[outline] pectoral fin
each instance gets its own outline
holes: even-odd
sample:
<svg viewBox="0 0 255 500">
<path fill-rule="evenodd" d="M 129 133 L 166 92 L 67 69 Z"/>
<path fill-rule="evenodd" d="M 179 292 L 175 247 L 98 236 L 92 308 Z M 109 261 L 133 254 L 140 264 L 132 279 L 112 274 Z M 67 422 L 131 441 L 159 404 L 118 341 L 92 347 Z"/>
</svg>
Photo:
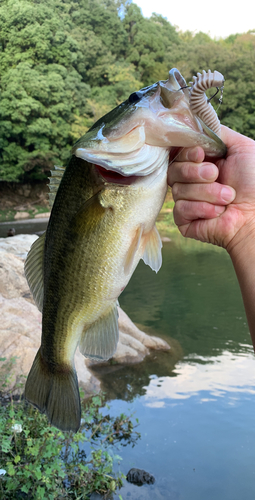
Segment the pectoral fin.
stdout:
<svg viewBox="0 0 255 500">
<path fill-rule="evenodd" d="M 79 347 L 82 354 L 86 357 L 97 360 L 106 360 L 112 357 L 116 350 L 119 336 L 117 302 L 114 302 L 109 308 L 104 315 L 87 328 L 84 329 L 80 340 Z"/>
<path fill-rule="evenodd" d="M 44 251 L 45 237 L 45 233 L 37 239 L 33 244 L 28 254 L 26 259 L 24 268 L 27 281 L 35 302 L 39 310 L 42 311 L 43 305 L 44 284 L 43 281 L 43 267 Z"/>
<path fill-rule="evenodd" d="M 145 239 L 145 249 L 142 258 L 146 264 L 150 266 L 153 271 L 158 272 L 162 264 L 162 256 L 161 251 L 162 245 L 161 238 L 155 225 L 152 230 L 147 234 L 142 237 Z"/>
</svg>

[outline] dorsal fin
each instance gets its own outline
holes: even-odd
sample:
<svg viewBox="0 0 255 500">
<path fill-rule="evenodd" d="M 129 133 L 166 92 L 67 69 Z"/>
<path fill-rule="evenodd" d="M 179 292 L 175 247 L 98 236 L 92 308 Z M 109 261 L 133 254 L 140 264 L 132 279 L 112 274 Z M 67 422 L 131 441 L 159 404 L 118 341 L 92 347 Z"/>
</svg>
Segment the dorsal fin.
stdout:
<svg viewBox="0 0 255 500">
<path fill-rule="evenodd" d="M 39 310 L 42 311 L 43 305 L 44 286 L 43 277 L 43 265 L 44 253 L 45 233 L 37 239 L 33 244 L 28 254 L 26 259 L 24 268 L 27 281 L 35 302 Z"/>
<path fill-rule="evenodd" d="M 52 208 L 55 198 L 58 188 L 65 170 L 65 168 L 60 166 L 54 165 L 53 170 L 51 170 L 51 175 L 49 178 L 49 188 L 50 192 L 49 195 L 49 204 L 51 208 Z"/>
</svg>

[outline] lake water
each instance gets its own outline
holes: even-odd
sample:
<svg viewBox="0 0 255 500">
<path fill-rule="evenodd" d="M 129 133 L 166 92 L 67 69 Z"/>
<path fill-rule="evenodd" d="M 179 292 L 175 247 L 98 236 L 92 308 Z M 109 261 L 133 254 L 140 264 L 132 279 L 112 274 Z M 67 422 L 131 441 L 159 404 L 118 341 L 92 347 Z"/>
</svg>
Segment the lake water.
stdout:
<svg viewBox="0 0 255 500">
<path fill-rule="evenodd" d="M 16 221 L 12 221 L 0 223 L 0 238 L 5 238 L 8 232 L 12 227 L 15 231 L 15 235 L 26 234 L 35 234 L 45 231 L 48 223 L 48 218 L 39 218 L 35 219 L 25 219 Z"/>
<path fill-rule="evenodd" d="M 122 412 L 134 412 L 140 423 L 141 438 L 134 448 L 129 447 L 121 448 L 120 455 L 124 458 L 119 468 L 126 474 L 131 467 L 141 468 L 155 475 L 156 484 L 139 487 L 126 482 L 120 492 L 124 500 L 153 500 L 157 499 L 186 500 L 255 500 L 255 361 L 242 301 L 236 278 L 229 257 L 223 250 L 191 240 L 185 240 L 177 234 L 163 249 L 163 267 L 157 275 L 141 262 L 130 283 L 120 298 L 120 304 L 134 322 L 141 324 L 151 332 L 166 339 L 173 347 L 170 353 L 155 352 L 143 363 L 131 367 L 111 368 L 100 373 L 113 415 Z"/>
</svg>

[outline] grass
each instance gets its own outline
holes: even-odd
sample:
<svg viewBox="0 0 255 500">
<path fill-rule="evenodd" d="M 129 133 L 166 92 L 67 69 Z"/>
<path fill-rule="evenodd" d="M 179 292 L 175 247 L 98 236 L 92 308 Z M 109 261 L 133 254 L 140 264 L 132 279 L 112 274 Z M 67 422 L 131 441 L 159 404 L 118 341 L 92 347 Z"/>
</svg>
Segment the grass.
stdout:
<svg viewBox="0 0 255 500">
<path fill-rule="evenodd" d="M 46 206 L 36 205 L 34 205 L 33 208 L 26 208 L 25 205 L 23 210 L 18 210 L 7 208 L 9 209 L 1 209 L 0 212 L 0 222 L 10 222 L 15 220 L 14 217 L 17 212 L 21 211 L 29 213 L 29 218 L 33 219 L 36 215 L 46 213 L 50 211 L 50 208 Z"/>
<path fill-rule="evenodd" d="M 2 222 L 13 221 L 16 211 L 13 209 L 3 209 L 1 210 L 0 211 L 0 222 Z"/>
<path fill-rule="evenodd" d="M 170 237 L 173 232 L 178 233 L 179 233 L 177 226 L 175 224 L 173 214 L 174 202 L 171 195 L 171 194 L 170 190 L 167 194 L 166 199 L 161 210 L 156 223 L 157 228 L 159 232 L 162 237 Z"/>
</svg>

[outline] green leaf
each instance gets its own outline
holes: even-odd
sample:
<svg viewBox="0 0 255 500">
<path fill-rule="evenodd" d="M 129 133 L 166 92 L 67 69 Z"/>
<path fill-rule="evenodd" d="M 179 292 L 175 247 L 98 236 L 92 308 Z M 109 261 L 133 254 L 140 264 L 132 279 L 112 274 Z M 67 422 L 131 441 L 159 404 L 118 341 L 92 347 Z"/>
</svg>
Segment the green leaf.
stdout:
<svg viewBox="0 0 255 500">
<path fill-rule="evenodd" d="M 15 475 L 15 469 L 12 463 L 8 463 L 7 467 L 7 471 L 8 475 L 13 476 Z"/>
<path fill-rule="evenodd" d="M 15 464 L 17 464 L 21 459 L 22 458 L 18 455 L 16 455 L 14 459 Z"/>
</svg>

